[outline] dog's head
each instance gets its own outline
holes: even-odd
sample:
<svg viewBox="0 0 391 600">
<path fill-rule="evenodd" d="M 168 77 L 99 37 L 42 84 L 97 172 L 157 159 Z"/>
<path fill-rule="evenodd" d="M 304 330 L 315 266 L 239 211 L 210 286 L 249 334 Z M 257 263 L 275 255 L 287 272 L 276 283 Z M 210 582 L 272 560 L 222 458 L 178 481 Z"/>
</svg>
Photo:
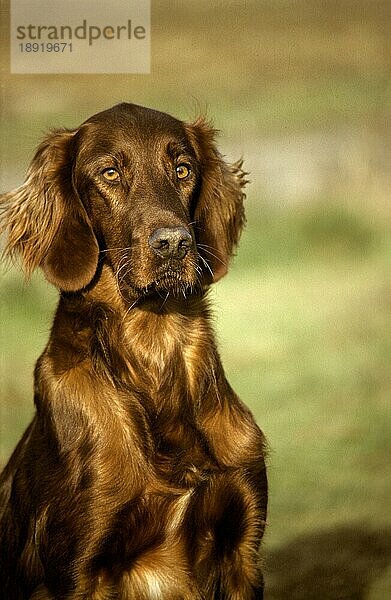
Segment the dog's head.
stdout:
<svg viewBox="0 0 391 600">
<path fill-rule="evenodd" d="M 243 188 L 246 182 L 240 164 L 230 165 L 223 160 L 215 145 L 215 131 L 202 119 L 186 124 L 166 114 L 131 104 L 121 104 L 91 117 L 76 130 L 58 130 L 49 135 L 40 145 L 30 167 L 26 181 L 22 186 L 4 196 L 0 225 L 8 234 L 5 251 L 10 255 L 20 254 L 27 275 L 40 265 L 49 281 L 64 291 L 76 291 L 88 286 L 99 272 L 98 263 L 107 262 L 113 270 L 122 293 L 132 298 L 162 292 L 176 293 L 215 281 L 224 275 L 239 238 L 244 223 Z"/>
</svg>

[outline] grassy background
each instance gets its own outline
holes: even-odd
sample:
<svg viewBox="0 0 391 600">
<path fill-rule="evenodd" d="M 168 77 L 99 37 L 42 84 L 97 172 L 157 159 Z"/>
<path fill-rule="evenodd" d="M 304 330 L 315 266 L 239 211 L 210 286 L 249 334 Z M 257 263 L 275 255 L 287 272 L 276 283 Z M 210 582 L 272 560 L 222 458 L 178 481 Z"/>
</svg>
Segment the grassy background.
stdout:
<svg viewBox="0 0 391 600">
<path fill-rule="evenodd" d="M 4 191 L 21 182 L 33 150 L 48 127 L 74 126 L 94 112 L 123 100 L 149 105 L 186 119 L 206 110 L 221 131 L 221 147 L 230 159 L 243 154 L 252 179 L 248 194 L 248 225 L 230 273 L 212 292 L 220 346 L 229 379 L 253 411 L 269 439 L 271 495 L 267 547 L 274 547 L 295 535 L 352 521 L 382 526 L 389 522 L 391 435 L 390 393 L 391 389 L 390 176 L 391 143 L 389 132 L 391 101 L 391 11 L 389 1 L 367 0 L 344 1 L 286 0 L 152 2 L 152 74 L 143 76 L 13 76 L 8 73 L 7 19 L 3 19 L 1 187 Z M 32 413 L 32 369 L 47 339 L 56 295 L 37 274 L 27 288 L 16 269 L 1 272 L 0 295 L 1 320 L 0 461 L 5 462 Z M 7 3 L 2 4 L 3 17 L 7 17 Z"/>
</svg>

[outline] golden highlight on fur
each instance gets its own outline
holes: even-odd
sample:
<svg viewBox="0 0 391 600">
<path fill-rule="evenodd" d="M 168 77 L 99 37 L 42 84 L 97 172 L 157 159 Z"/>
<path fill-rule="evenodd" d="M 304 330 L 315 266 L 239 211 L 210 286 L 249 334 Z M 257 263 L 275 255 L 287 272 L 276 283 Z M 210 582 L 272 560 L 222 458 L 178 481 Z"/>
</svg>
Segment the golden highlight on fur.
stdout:
<svg viewBox="0 0 391 600">
<path fill-rule="evenodd" d="M 121 104 L 91 117 L 77 129 L 53 131 L 39 146 L 23 186 L 3 196 L 0 211 L 0 229 L 6 236 L 5 254 L 13 258 L 19 255 L 27 276 L 38 266 L 61 293 L 47 346 L 36 364 L 34 390 L 36 413 L 0 478 L 0 596 L 6 600 L 255 600 L 263 597 L 260 546 L 266 520 L 267 490 L 264 437 L 251 415 L 226 381 L 214 337 L 207 299 L 207 288 L 225 274 L 244 225 L 243 191 L 246 181 L 241 162 L 227 165 L 215 146 L 215 132 L 202 118 L 188 125 L 166 114 L 131 104 Z"/>
</svg>

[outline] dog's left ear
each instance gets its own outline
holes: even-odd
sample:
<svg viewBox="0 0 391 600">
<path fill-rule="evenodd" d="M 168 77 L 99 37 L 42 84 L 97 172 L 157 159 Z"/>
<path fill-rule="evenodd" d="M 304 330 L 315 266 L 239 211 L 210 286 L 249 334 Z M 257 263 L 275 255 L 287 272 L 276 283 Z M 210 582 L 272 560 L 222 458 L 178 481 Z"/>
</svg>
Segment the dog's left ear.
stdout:
<svg viewBox="0 0 391 600">
<path fill-rule="evenodd" d="M 40 145 L 32 161 L 24 184 L 3 196 L 0 205 L 0 231 L 6 232 L 7 236 L 4 254 L 10 256 L 20 255 L 26 275 L 29 276 L 36 267 L 41 267 L 48 281 L 63 291 L 76 291 L 82 289 L 92 280 L 97 268 L 99 252 L 98 244 L 86 211 L 73 185 L 73 150 L 72 143 L 76 131 L 59 130 L 50 134 Z"/>
<path fill-rule="evenodd" d="M 215 141 L 216 131 L 203 118 L 199 118 L 193 124 L 185 126 L 188 135 L 196 154 L 201 167 L 201 181 L 199 194 L 195 208 L 194 216 L 198 250 L 204 264 L 202 265 L 206 282 L 211 283 L 217 281 L 227 273 L 229 261 L 237 246 L 245 221 L 244 208 L 243 203 L 245 196 L 243 189 L 247 182 L 245 178 L 246 174 L 242 169 L 242 160 L 230 165 L 224 161 L 216 146 Z"/>
</svg>

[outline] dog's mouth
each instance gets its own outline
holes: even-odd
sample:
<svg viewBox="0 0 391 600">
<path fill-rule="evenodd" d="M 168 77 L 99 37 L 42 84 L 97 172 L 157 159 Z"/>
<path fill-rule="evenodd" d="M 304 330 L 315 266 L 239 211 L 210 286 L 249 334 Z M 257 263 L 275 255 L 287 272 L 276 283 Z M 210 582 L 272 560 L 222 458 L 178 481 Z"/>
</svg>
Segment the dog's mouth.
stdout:
<svg viewBox="0 0 391 600">
<path fill-rule="evenodd" d="M 159 271 L 153 281 L 144 288 L 144 295 L 150 295 L 155 293 L 160 294 L 169 294 L 175 296 L 188 296 L 197 286 L 197 278 L 193 275 L 182 268 L 176 268 L 169 264 L 167 267 Z"/>
<path fill-rule="evenodd" d="M 187 268 L 181 262 L 179 265 L 172 262 L 159 268 L 152 279 L 144 285 L 138 285 L 133 282 L 127 281 L 126 286 L 127 290 L 131 297 L 146 298 L 152 299 L 153 297 L 162 298 L 170 297 L 181 298 L 187 298 L 201 288 L 200 275 L 198 267 Z"/>
</svg>

